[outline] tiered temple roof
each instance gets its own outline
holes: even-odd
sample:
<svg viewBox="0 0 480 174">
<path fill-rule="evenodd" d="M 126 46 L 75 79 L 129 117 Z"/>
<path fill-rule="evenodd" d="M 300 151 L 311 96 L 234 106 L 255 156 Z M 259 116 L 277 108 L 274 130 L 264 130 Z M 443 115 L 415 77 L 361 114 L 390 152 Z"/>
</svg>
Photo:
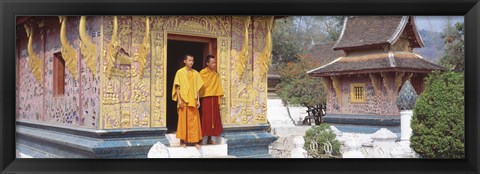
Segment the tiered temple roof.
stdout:
<svg viewBox="0 0 480 174">
<path fill-rule="evenodd" d="M 408 42 L 408 46 L 410 49 L 423 47 L 423 42 L 418 33 L 413 17 L 407 16 L 359 16 L 354 17 L 346 17 L 340 38 L 333 47 L 333 50 L 343 50 L 344 56 L 337 57 L 329 63 L 309 71 L 308 74 L 315 76 L 326 76 L 346 74 L 368 73 L 389 71 L 394 72 L 398 71 L 403 72 L 428 73 L 434 70 L 444 70 L 443 67 L 423 59 L 420 55 L 404 50 L 399 50 L 393 51 L 391 49 L 398 40 L 403 35 Z M 317 56 L 325 57 L 331 55 L 331 51 L 327 50 L 322 52 L 317 53 Z M 371 52 L 364 52 L 366 50 Z"/>
</svg>

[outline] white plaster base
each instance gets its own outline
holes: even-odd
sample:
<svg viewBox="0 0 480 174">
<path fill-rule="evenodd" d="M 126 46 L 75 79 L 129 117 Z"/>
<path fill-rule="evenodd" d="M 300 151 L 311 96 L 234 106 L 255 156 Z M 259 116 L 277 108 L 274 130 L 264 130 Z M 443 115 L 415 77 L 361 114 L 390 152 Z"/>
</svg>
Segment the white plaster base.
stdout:
<svg viewBox="0 0 480 174">
<path fill-rule="evenodd" d="M 208 145 L 202 145 L 200 149 L 198 149 L 194 146 L 181 147 L 179 146 L 172 147 L 168 147 L 159 142 L 153 145 L 148 154 L 148 158 L 213 158 L 222 158 L 233 157 L 228 155 L 228 144 Z"/>
</svg>

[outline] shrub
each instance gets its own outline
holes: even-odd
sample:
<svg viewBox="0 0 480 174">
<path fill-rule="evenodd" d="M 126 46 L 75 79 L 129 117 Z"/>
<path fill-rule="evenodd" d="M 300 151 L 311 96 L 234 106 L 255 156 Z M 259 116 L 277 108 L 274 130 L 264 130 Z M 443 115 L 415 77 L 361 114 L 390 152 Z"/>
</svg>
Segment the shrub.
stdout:
<svg viewBox="0 0 480 174">
<path fill-rule="evenodd" d="M 326 124 L 327 123 L 323 123 L 317 126 L 312 126 L 312 128 L 308 129 L 305 134 L 305 143 L 304 147 L 306 150 L 309 156 L 316 158 L 325 158 L 337 156 L 337 157 L 341 155 L 340 152 L 340 144 L 338 140 L 337 141 L 335 133 L 330 129 L 330 125 Z M 331 150 L 331 155 L 326 153 L 325 149 L 327 149 L 326 146 L 329 146 Z"/>
<path fill-rule="evenodd" d="M 425 158 L 464 158 L 464 97 L 464 77 L 462 73 L 449 72 L 445 73 L 433 72 L 426 80 L 426 90 L 418 97 L 416 106 L 413 112 L 413 116 L 411 124 L 412 131 L 411 146 L 415 152 Z"/>
</svg>

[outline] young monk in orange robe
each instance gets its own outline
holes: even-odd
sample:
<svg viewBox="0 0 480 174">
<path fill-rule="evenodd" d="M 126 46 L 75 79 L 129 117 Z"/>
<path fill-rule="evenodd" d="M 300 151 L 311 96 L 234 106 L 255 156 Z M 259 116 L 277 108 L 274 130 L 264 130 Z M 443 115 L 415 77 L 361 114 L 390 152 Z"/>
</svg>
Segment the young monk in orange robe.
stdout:
<svg viewBox="0 0 480 174">
<path fill-rule="evenodd" d="M 212 136 L 219 136 L 223 130 L 220 114 L 220 109 L 219 105 L 220 97 L 223 96 L 223 91 L 218 73 L 216 71 L 216 60 L 214 56 L 210 55 L 206 57 L 206 61 L 207 67 L 200 71 L 200 75 L 205 83 L 201 91 L 202 105 L 202 128 L 203 136 L 208 136 L 207 144 L 218 144 L 212 140 Z"/>
<path fill-rule="evenodd" d="M 199 97 L 199 91 L 202 87 L 204 82 L 197 71 L 192 68 L 194 61 L 193 56 L 186 54 L 183 59 L 185 66 L 177 71 L 174 80 L 172 96 L 172 100 L 177 101 L 178 123 L 176 137 L 181 140 L 181 146 L 185 147 L 186 143 L 193 144 L 198 148 L 200 148 L 200 143 L 199 143 L 202 139 L 202 135 L 200 121 L 200 117 L 198 107 L 200 106 Z"/>
</svg>

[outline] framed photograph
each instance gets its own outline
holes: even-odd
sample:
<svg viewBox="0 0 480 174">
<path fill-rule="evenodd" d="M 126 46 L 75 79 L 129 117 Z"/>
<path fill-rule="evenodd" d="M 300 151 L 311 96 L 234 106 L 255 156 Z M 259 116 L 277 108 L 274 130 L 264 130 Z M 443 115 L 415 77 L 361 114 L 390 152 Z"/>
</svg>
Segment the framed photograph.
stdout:
<svg viewBox="0 0 480 174">
<path fill-rule="evenodd" d="M 478 137 L 478 74 L 480 5 L 477 0 L 457 2 L 453 0 L 431 1 L 308 1 L 208 1 L 204 2 L 180 1 L 102 1 L 98 2 L 68 1 L 2 1 L 0 78 L 1 114 L 0 173 L 293 173 L 479 173 Z M 332 136 L 337 138 L 323 141 L 321 136 Z M 452 102 L 446 106 L 442 101 Z"/>
</svg>

